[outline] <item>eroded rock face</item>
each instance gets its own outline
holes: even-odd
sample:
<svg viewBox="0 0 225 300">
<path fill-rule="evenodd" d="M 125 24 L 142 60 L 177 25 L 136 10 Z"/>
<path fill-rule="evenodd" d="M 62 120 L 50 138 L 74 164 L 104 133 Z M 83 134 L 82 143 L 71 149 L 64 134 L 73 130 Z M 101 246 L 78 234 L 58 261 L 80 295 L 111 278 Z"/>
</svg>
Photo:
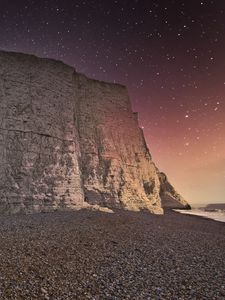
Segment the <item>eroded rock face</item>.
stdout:
<svg viewBox="0 0 225 300">
<path fill-rule="evenodd" d="M 76 109 L 77 122 L 77 126 L 80 138 L 81 160 L 81 171 L 84 189 L 85 201 L 91 204 L 97 204 L 114 208 L 123 208 L 135 210 L 146 209 L 158 213 L 162 212 L 159 195 L 160 185 L 157 170 L 151 159 L 150 154 L 146 146 L 142 130 L 138 126 L 136 115 L 132 111 L 127 91 L 124 86 L 91 80 L 79 74 L 75 77 L 75 89 L 78 93 L 76 99 L 77 111 Z"/>
<path fill-rule="evenodd" d="M 59 208 L 82 206 L 83 202 L 83 192 L 78 161 L 80 155 L 78 135 L 74 122 L 74 102 L 73 69 L 59 62 L 51 60 L 39 59 L 35 57 L 20 54 L 0 52 L 0 212 L 10 213 L 17 212 L 50 211 Z"/>
<path fill-rule="evenodd" d="M 168 180 L 166 175 L 165 174 L 161 172 L 160 174 L 159 172 L 160 186 L 160 192 L 161 204 L 163 208 L 190 209 L 191 207 L 188 203 L 181 195 L 177 193 L 173 186 L 172 186 Z"/>
<path fill-rule="evenodd" d="M 0 51 L 0 213 L 47 211 L 58 209 L 77 209 L 88 205 L 135 210 L 145 209 L 155 213 L 162 213 L 160 191 L 171 188 L 167 184 L 161 183 L 159 173 L 152 160 L 141 129 L 139 128 L 136 115 L 132 111 L 127 91 L 124 86 L 102 82 L 90 79 L 78 73 L 72 68 L 60 62 L 17 53 L 9 53 Z"/>
</svg>

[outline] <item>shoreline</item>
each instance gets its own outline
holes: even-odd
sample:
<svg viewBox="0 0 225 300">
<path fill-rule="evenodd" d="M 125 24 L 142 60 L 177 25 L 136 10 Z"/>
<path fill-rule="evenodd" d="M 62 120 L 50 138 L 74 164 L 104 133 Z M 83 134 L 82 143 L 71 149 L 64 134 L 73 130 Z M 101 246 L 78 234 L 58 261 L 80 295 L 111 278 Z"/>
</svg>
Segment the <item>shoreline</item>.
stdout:
<svg viewBox="0 0 225 300">
<path fill-rule="evenodd" d="M 201 215 L 199 214 L 191 213 L 192 210 L 197 210 L 195 209 L 190 210 L 187 212 L 184 211 L 186 210 L 181 210 L 173 209 L 172 211 L 176 213 L 188 216 L 194 216 L 209 220 L 216 221 L 216 222 L 225 223 L 225 219 L 223 220 L 218 220 L 213 218 L 213 217 Z M 205 212 L 209 214 L 211 213 L 209 212 Z"/>
</svg>

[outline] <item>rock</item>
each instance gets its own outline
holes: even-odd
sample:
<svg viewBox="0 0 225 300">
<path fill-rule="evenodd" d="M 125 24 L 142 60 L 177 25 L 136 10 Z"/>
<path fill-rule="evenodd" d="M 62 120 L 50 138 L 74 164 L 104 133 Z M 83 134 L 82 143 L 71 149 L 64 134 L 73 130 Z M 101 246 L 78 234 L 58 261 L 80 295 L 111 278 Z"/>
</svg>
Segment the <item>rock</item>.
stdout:
<svg viewBox="0 0 225 300">
<path fill-rule="evenodd" d="M 203 209 L 206 211 L 214 211 L 221 210 L 225 210 L 225 203 L 212 203 L 214 204 L 209 204 Z"/>
<path fill-rule="evenodd" d="M 85 201 L 92 205 L 97 205 L 106 206 L 110 208 L 123 208 L 137 211 L 141 209 L 146 209 L 158 213 L 162 212 L 160 205 L 160 199 L 159 195 L 160 185 L 157 174 L 157 170 L 152 160 L 144 139 L 143 132 L 139 127 L 136 116 L 133 114 L 127 91 L 125 87 L 120 85 L 96 81 L 79 74 L 76 77 L 77 104 L 76 108 L 77 124 L 80 139 L 81 161 L 81 171 L 84 190 Z M 147 183 L 151 186 L 150 190 L 146 188 Z"/>
<path fill-rule="evenodd" d="M 28 213 L 72 209 L 79 209 L 83 207 L 106 207 L 111 210 L 117 208 L 137 211 L 142 210 L 147 210 L 154 213 L 163 213 L 160 196 L 164 199 L 165 191 L 158 170 L 153 162 L 144 138 L 143 132 L 138 125 L 137 114 L 132 111 L 127 89 L 122 85 L 103 82 L 91 79 L 76 72 L 73 68 L 58 61 L 47 59 L 42 59 L 29 55 L 0 51 L 0 213 Z M 176 197 L 177 202 L 184 203 Z M 171 187 L 166 184 L 166 188 Z"/>
<path fill-rule="evenodd" d="M 44 294 L 48 294 L 47 290 L 45 288 L 41 287 L 41 292 Z"/>
<path fill-rule="evenodd" d="M 161 203 L 163 208 L 183 209 L 191 209 L 191 207 L 188 203 L 181 195 L 177 193 L 173 186 L 172 186 L 168 180 L 166 175 L 165 174 L 161 172 L 160 174 L 159 172 L 160 186 L 160 193 Z"/>
</svg>

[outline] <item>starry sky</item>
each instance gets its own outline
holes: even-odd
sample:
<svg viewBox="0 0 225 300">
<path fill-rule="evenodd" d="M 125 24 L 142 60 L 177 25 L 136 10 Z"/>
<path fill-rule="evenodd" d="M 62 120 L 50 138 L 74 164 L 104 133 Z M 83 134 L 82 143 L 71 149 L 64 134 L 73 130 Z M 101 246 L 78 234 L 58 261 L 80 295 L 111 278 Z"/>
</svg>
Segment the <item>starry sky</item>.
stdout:
<svg viewBox="0 0 225 300">
<path fill-rule="evenodd" d="M 225 202 L 225 1 L 221 0 L 160 0 L 128 0 L 103 1 L 97 0 L 82 1 L 70 0 L 17 0 L 0 0 L 0 49 L 35 54 L 39 56 L 59 59 L 75 67 L 79 71 L 93 78 L 125 84 L 128 88 L 134 111 L 139 111 L 139 122 L 144 131 L 153 159 L 161 170 L 165 172 L 178 191 L 193 205 L 215 202 Z"/>
</svg>

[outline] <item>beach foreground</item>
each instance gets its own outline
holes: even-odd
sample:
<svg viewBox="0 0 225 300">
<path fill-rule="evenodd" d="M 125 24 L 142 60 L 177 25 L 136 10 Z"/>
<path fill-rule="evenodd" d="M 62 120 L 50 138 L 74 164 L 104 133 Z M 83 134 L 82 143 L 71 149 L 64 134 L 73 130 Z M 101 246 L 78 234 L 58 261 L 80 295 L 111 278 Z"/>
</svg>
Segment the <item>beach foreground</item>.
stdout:
<svg viewBox="0 0 225 300">
<path fill-rule="evenodd" d="M 145 213 L 117 212 L 113 214 L 94 211 L 83 210 L 76 212 L 68 212 L 1 217 L 0 222 L 0 299 L 146 299 L 212 299 L 225 299 L 225 224 L 211 220 L 172 212 L 168 212 L 163 216 L 153 215 Z"/>
</svg>

